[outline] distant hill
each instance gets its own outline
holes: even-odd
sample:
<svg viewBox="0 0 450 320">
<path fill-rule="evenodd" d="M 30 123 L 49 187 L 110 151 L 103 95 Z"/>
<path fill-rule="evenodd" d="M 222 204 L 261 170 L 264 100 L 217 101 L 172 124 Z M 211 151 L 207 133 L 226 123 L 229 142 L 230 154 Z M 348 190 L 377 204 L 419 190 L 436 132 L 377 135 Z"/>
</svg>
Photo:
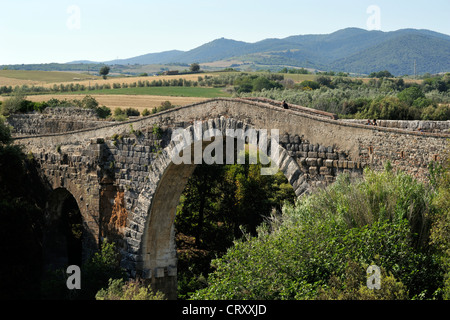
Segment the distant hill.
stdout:
<svg viewBox="0 0 450 320">
<path fill-rule="evenodd" d="M 167 63 L 205 63 L 223 60 L 237 60 L 244 64 L 251 64 L 271 66 L 285 66 L 315 68 L 321 70 L 331 70 L 365 74 L 386 69 L 395 75 L 414 74 L 414 61 L 416 61 L 416 70 L 418 74 L 428 72 L 433 73 L 450 72 L 450 36 L 428 30 L 406 29 L 390 32 L 372 31 L 356 28 L 347 28 L 330 34 L 316 35 L 302 35 L 292 36 L 282 39 L 267 39 L 254 43 L 250 43 L 221 38 L 205 44 L 189 51 L 173 51 L 151 54 L 128 59 L 120 60 L 120 64 L 135 63 L 144 64 Z"/>
<path fill-rule="evenodd" d="M 144 65 L 149 64 L 166 64 L 177 60 L 179 55 L 185 52 L 177 50 L 171 50 L 173 51 L 168 51 L 157 53 L 151 53 L 127 59 L 119 59 L 103 62 L 106 64 L 118 64 L 122 65 L 133 64 L 140 64 Z"/>
<path fill-rule="evenodd" d="M 86 60 L 74 61 L 68 70 L 73 70 L 76 65 L 96 64 L 96 68 L 101 63 L 113 65 L 141 65 L 174 64 L 209 63 L 220 62 L 221 66 L 227 65 L 245 69 L 249 67 L 262 68 L 276 70 L 282 67 L 302 67 L 325 71 L 340 71 L 361 74 L 367 74 L 383 70 L 388 70 L 395 75 L 413 74 L 415 62 L 417 74 L 430 73 L 450 72 L 450 36 L 429 30 L 405 29 L 390 32 L 372 31 L 356 28 L 348 28 L 329 34 L 307 35 L 296 35 L 281 39 L 267 39 L 254 43 L 250 43 L 222 38 L 210 42 L 188 51 L 175 50 L 156 53 L 151 53 L 130 58 L 101 62 L 94 62 Z M 19 65 L 17 68 L 22 69 L 27 67 Z"/>
<path fill-rule="evenodd" d="M 410 32 L 400 34 L 375 46 L 366 49 L 344 58 L 332 62 L 330 69 L 341 70 L 345 69 L 349 72 L 362 73 L 366 73 L 377 70 L 388 70 L 395 75 L 414 74 L 414 63 L 416 66 L 416 74 L 423 74 L 428 72 L 433 74 L 437 73 L 450 71 L 450 37 L 447 39 L 414 32 Z"/>
</svg>

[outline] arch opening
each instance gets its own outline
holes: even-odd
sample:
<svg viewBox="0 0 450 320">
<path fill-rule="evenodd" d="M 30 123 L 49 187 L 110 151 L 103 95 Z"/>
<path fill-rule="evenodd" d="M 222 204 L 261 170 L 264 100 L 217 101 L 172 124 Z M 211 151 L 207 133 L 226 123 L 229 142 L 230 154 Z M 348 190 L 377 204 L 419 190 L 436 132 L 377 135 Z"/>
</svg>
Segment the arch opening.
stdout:
<svg viewBox="0 0 450 320">
<path fill-rule="evenodd" d="M 281 171 L 272 176 L 264 176 L 260 174 L 260 164 L 245 164 L 221 165 L 198 165 L 189 180 L 180 198 L 175 219 L 175 237 L 177 257 L 177 280 L 178 298 L 183 299 L 190 298 L 190 294 L 206 286 L 208 275 L 215 270 L 211 266 L 211 260 L 222 257 L 232 245 L 234 241 L 248 236 L 256 236 L 258 227 L 275 214 L 279 214 L 285 201 L 294 204 L 296 197 L 295 192 Z"/>
<path fill-rule="evenodd" d="M 83 219 L 77 201 L 67 189 L 61 188 L 53 190 L 46 205 L 46 226 L 43 239 L 44 267 L 44 271 L 52 271 L 65 268 L 70 265 L 76 265 L 81 266 L 83 259 Z"/>
<path fill-rule="evenodd" d="M 137 265 L 138 272 L 145 278 L 151 279 L 154 289 L 164 292 L 169 299 L 177 299 L 177 252 L 175 239 L 176 231 L 174 225 L 178 205 L 180 204 L 180 198 L 189 180 L 192 176 L 197 166 L 194 161 L 189 164 L 174 164 L 172 159 L 167 159 L 167 165 L 163 170 L 157 187 L 152 198 L 141 246 L 141 263 Z M 298 184 L 300 174 L 296 162 L 289 156 L 282 147 L 276 146 L 284 151 L 276 164 L 277 171 L 281 170 L 287 181 L 291 186 L 293 192 L 293 183 Z M 192 158 L 197 143 L 202 143 L 201 147 L 203 151 L 216 140 L 212 138 L 212 141 L 195 142 L 184 148 L 180 154 L 184 153 L 187 149 L 191 151 Z M 258 147 L 258 145 L 254 146 L 250 141 L 246 140 L 242 142 L 251 147 Z M 235 160 L 238 158 L 236 146 L 240 144 L 234 143 Z M 264 150 L 269 156 L 270 152 L 270 145 L 268 150 Z M 273 161 L 268 165 L 273 168 Z M 235 137 L 235 141 L 240 140 Z"/>
</svg>

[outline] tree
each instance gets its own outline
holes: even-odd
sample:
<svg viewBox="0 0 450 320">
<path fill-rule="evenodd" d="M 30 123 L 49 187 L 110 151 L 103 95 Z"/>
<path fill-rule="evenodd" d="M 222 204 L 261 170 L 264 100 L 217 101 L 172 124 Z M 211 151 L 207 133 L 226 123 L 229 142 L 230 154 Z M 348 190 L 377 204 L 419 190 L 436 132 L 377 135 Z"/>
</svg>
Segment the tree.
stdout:
<svg viewBox="0 0 450 320">
<path fill-rule="evenodd" d="M 373 72 L 369 75 L 369 78 L 391 78 L 395 77 L 387 70 L 383 70 L 385 71 Z"/>
<path fill-rule="evenodd" d="M 106 66 L 104 66 L 100 68 L 99 74 L 103 76 L 103 79 L 106 79 L 108 74 L 109 74 L 110 70 L 110 67 Z"/>
<path fill-rule="evenodd" d="M 26 100 L 26 96 L 20 91 L 16 91 L 12 96 L 4 101 L 3 101 L 0 112 L 1 115 L 6 116 L 21 111 L 21 109 L 26 109 L 25 103 L 26 104 L 27 104 Z M 25 111 L 27 110 L 22 110 Z"/>
<path fill-rule="evenodd" d="M 200 65 L 197 63 L 192 63 L 190 66 L 190 71 L 193 72 L 199 72 L 200 70 Z"/>
<path fill-rule="evenodd" d="M 407 88 L 400 92 L 397 96 L 399 100 L 406 103 L 410 106 L 414 103 L 414 101 L 420 98 L 425 98 L 425 95 L 420 87 L 414 86 L 412 86 Z"/>
<path fill-rule="evenodd" d="M 6 123 L 4 118 L 0 115 L 0 146 L 10 144 L 12 140 L 10 130 Z"/>
</svg>

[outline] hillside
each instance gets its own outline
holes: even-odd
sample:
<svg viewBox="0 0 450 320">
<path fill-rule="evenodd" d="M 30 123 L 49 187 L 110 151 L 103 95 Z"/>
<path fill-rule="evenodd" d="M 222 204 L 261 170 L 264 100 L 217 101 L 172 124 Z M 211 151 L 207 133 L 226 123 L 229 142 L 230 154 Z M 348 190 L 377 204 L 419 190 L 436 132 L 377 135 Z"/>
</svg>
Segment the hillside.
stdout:
<svg viewBox="0 0 450 320">
<path fill-rule="evenodd" d="M 347 28 L 330 34 L 318 35 L 302 35 L 292 36 L 282 39 L 267 39 L 254 43 L 250 43 L 221 38 L 210 42 L 189 51 L 172 51 L 170 55 L 163 53 L 141 56 L 138 62 L 144 64 L 177 62 L 188 64 L 194 62 L 205 63 L 224 60 L 235 61 L 240 61 L 240 65 L 288 66 L 340 71 L 367 74 L 376 71 L 387 69 L 395 75 L 414 74 L 414 59 L 417 64 L 417 73 L 436 73 L 450 71 L 450 59 L 448 55 L 450 44 L 450 36 L 427 30 L 405 29 L 389 32 L 371 31 L 355 28 Z M 119 61 L 123 63 L 136 63 L 136 57 Z"/>
<path fill-rule="evenodd" d="M 416 70 L 417 74 L 430 73 L 438 73 L 450 70 L 450 59 L 449 55 L 450 49 L 450 41 L 420 34 L 408 33 L 410 34 L 402 34 L 389 40 L 345 58 L 338 60 L 331 64 L 331 68 L 337 70 L 346 70 L 347 72 L 362 73 L 368 73 L 372 70 L 388 70 L 395 75 L 414 74 L 414 62 L 416 62 Z"/>
</svg>

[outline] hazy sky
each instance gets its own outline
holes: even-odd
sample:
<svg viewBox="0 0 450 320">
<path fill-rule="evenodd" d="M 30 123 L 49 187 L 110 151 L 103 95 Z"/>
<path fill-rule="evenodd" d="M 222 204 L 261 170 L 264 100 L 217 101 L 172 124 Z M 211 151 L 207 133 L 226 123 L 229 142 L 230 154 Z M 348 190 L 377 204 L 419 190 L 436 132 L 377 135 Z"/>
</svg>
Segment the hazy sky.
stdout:
<svg viewBox="0 0 450 320">
<path fill-rule="evenodd" d="M 405 28 L 428 29 L 450 35 L 450 0 L 429 0 L 425 1 L 405 0 L 322 0 L 318 1 L 288 0 L 229 0 L 225 1 L 209 0 L 167 0 L 161 1 L 145 0 L 52 0 L 0 0 L 0 64 L 66 62 L 77 60 L 105 61 L 120 58 L 127 58 L 149 53 L 175 49 L 189 50 L 220 37 L 249 42 L 254 42 L 267 38 L 282 38 L 292 35 L 329 33 L 348 27 L 389 31 Z"/>
</svg>

